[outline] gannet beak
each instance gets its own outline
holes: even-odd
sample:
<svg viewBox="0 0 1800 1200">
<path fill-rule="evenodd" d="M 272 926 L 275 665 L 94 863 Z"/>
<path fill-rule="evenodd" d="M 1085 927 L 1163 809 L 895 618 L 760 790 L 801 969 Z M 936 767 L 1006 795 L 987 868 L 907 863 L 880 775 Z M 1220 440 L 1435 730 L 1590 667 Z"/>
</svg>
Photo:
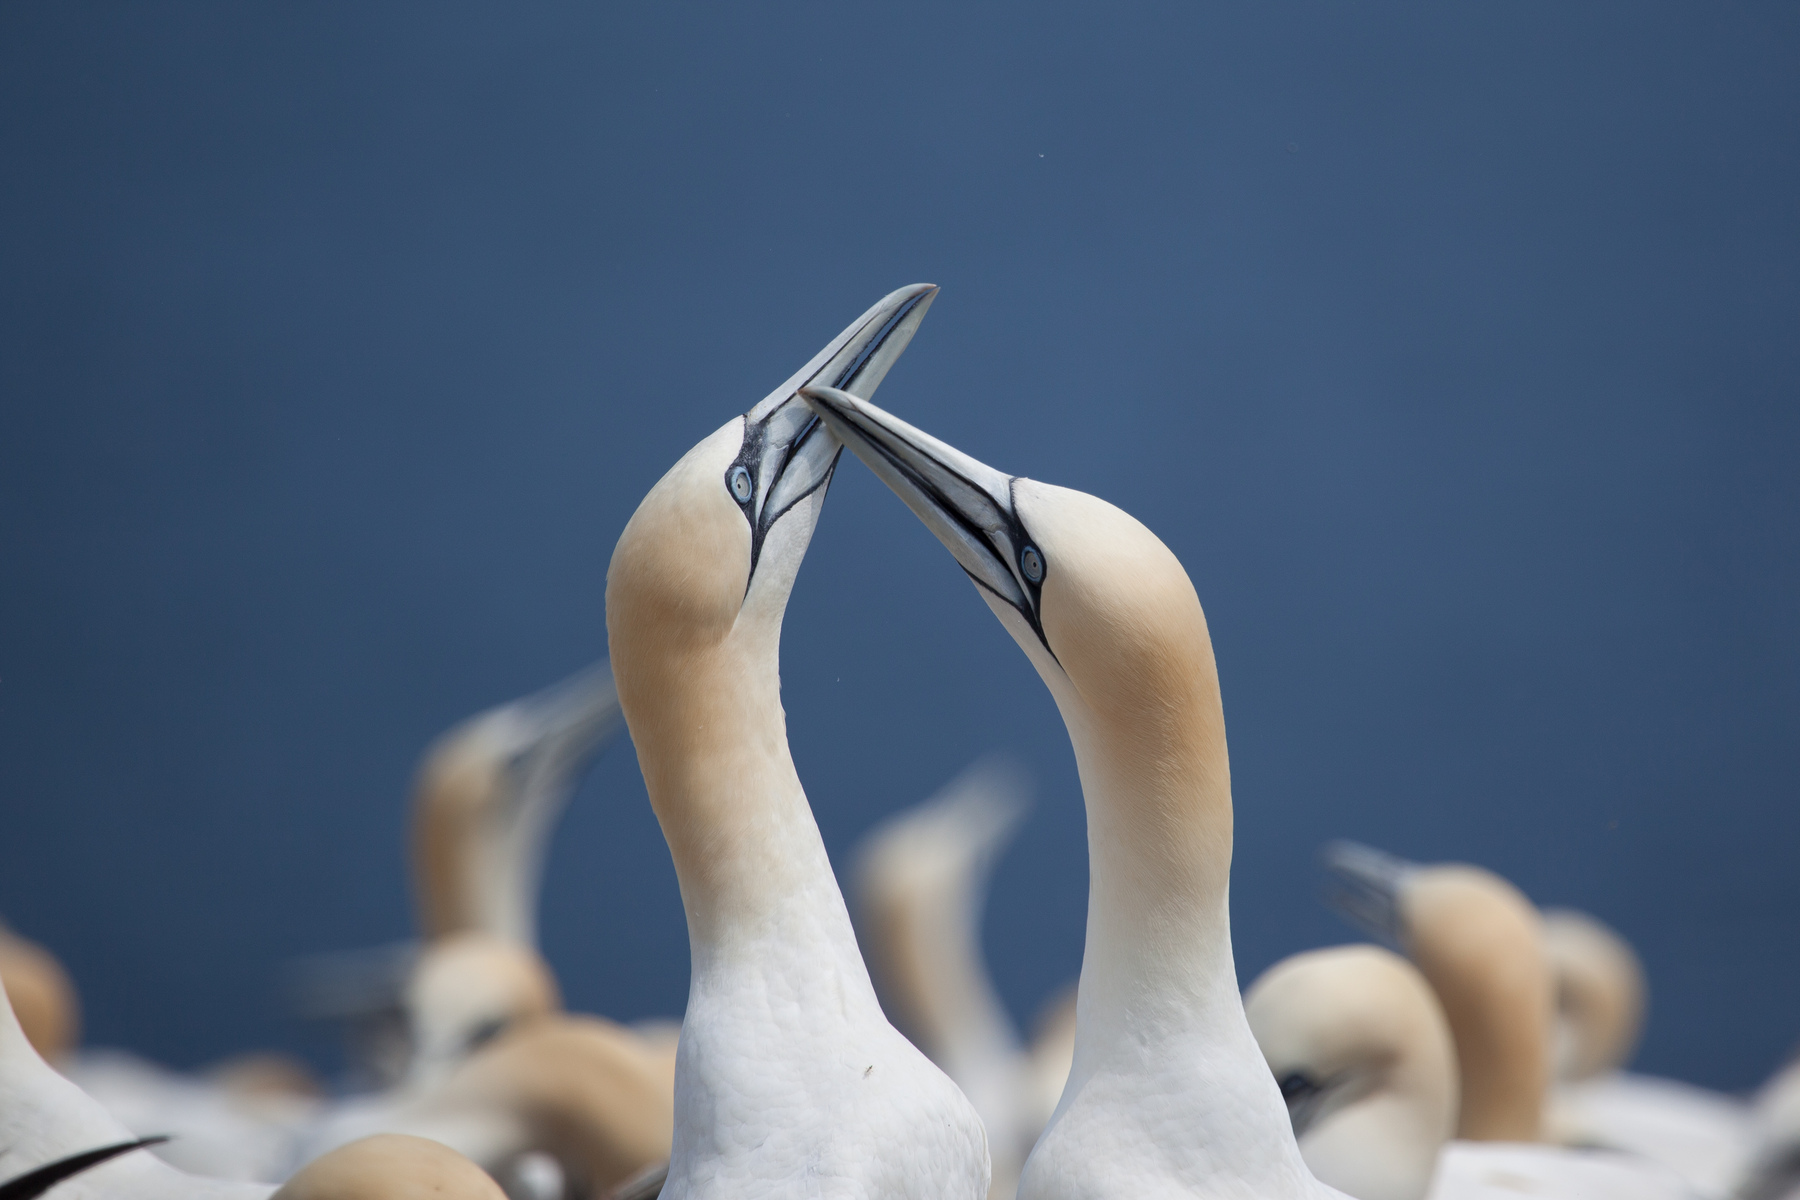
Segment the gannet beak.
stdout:
<svg viewBox="0 0 1800 1200">
<path fill-rule="evenodd" d="M 1409 877 L 1418 870 L 1417 865 L 1360 843 L 1345 840 L 1330 843 L 1321 852 L 1321 862 L 1328 873 L 1325 901 L 1348 922 L 1367 934 L 1397 946 L 1403 942 L 1405 929 L 1400 906 L 1401 894 Z"/>
<path fill-rule="evenodd" d="M 97 1148 L 58 1159 L 0 1184 L 0 1200 L 30 1200 L 43 1195 L 62 1182 L 78 1174 L 126 1153 L 168 1141 L 168 1136 L 159 1135 Z"/>
<path fill-rule="evenodd" d="M 1015 478 L 990 467 L 850 393 L 830 387 L 807 386 L 799 392 L 833 434 L 894 491 L 950 551 L 974 583 L 1018 611 L 1049 650 L 1039 617 L 1040 595 L 1047 565 L 1016 512 L 1013 494 Z"/>
<path fill-rule="evenodd" d="M 752 527 L 752 572 L 769 528 L 797 503 L 828 485 L 841 448 L 796 391 L 817 384 L 864 397 L 872 395 L 891 367 L 910 342 L 938 289 L 934 284 L 914 284 L 889 294 L 852 323 L 800 370 L 745 414 L 745 443 L 730 471 L 743 471 L 743 491 L 734 491 Z"/>
<path fill-rule="evenodd" d="M 603 661 L 540 692 L 516 702 L 512 707 L 518 722 L 517 743 L 521 746 L 508 760 L 507 769 L 520 783 L 549 782 L 566 785 L 624 729 L 624 720 L 609 662 Z"/>
</svg>

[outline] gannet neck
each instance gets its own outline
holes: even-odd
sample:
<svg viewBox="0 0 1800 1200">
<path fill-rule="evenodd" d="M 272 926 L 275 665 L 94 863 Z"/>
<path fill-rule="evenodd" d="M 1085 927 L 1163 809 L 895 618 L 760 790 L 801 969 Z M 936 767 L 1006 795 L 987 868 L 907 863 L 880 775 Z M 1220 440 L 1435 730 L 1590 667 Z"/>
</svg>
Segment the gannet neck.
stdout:
<svg viewBox="0 0 1800 1200">
<path fill-rule="evenodd" d="M 696 975 L 712 969 L 717 956 L 738 957 L 747 968 L 785 971 L 796 966 L 763 958 L 771 944 L 787 942 L 803 929 L 808 950 L 867 981 L 850 922 L 789 749 L 779 691 L 779 608 L 756 612 L 749 608 L 719 641 L 651 661 L 653 650 L 645 638 L 617 639 L 619 678 L 649 796 L 669 844 L 687 913 Z"/>
<path fill-rule="evenodd" d="M 1233 821 L 1228 758 L 1218 677 L 1204 614 L 1187 573 L 1158 538 L 1128 514 L 1083 494 L 1018 478 L 1011 499 L 1044 560 L 1039 639 L 1011 604 L 987 601 L 1034 663 L 1058 704 L 1074 749 L 1088 817 L 1090 893 L 1073 1062 L 1065 1094 L 1022 1175 L 1021 1197 L 1080 1195 L 1103 1181 L 1109 1194 L 1130 1180 L 1148 1187 L 1187 1186 L 1203 1195 L 1248 1185 L 1267 1195 L 1311 1195 L 1321 1190 L 1303 1164 L 1281 1099 L 1248 1027 L 1237 986 L 1230 936 L 1228 900 Z M 1116 1154 L 1095 1158 L 1095 1142 L 1113 1139 Z"/>
<path fill-rule="evenodd" d="M 1528 1142 L 1540 1139 L 1549 1078 L 1552 988 L 1542 949 L 1540 921 L 1535 907 L 1507 881 L 1481 868 L 1462 865 L 1422 867 L 1411 875 L 1401 895 L 1407 953 L 1431 983 L 1442 1004 L 1456 1045 L 1462 1084 L 1457 1136 L 1466 1140 Z"/>
<path fill-rule="evenodd" d="M 1021 774 L 1002 759 L 988 758 L 971 765 L 932 798 L 885 821 L 865 835 L 856 852 L 854 873 L 859 917 L 872 936 L 869 950 L 885 1002 L 922 1047 L 955 1078 L 989 1072 L 1020 1057 L 1023 1047 L 988 974 L 980 942 L 980 924 L 985 890 L 995 859 L 1016 828 L 1027 806 Z"/>
<path fill-rule="evenodd" d="M 1011 1198 L 1024 1158 L 1049 1112 L 1040 1109 L 1021 1042 L 988 974 L 979 931 L 983 900 L 995 858 L 1016 829 L 1027 805 L 1023 774 L 1003 759 L 988 758 L 971 765 L 930 799 L 883 822 L 865 836 L 856 853 L 854 875 L 859 924 L 884 1007 L 920 1048 L 955 1081 L 979 1112 L 988 1132 L 993 1169 L 992 1196 Z"/>
<path fill-rule="evenodd" d="M 1108 504 L 1067 490 L 1020 479 L 1013 490 L 1021 518 L 1033 529 L 1051 566 L 1043 585 L 1042 614 L 1048 649 L 1034 638 L 1018 637 L 1058 703 L 1074 749 L 1088 817 L 1090 893 L 1073 1084 L 1082 1078 L 1085 1064 L 1139 1042 L 1144 1020 L 1172 1031 L 1242 1023 L 1229 932 L 1228 891 L 1233 817 L 1221 695 L 1206 621 L 1193 587 L 1173 555 L 1144 526 Z M 1009 606 L 994 606 L 1004 621 L 1018 623 Z"/>
<path fill-rule="evenodd" d="M 1445 1012 L 1457 1050 L 1461 1085 L 1457 1137 L 1470 1140 L 1528 1142 L 1541 1138 L 1550 1068 L 1553 995 L 1538 911 L 1516 887 L 1488 870 L 1464 864 L 1420 865 L 1347 841 L 1327 847 L 1323 858 L 1342 886 L 1332 901 L 1346 918 L 1378 936 L 1398 942 L 1431 985 Z"/>
</svg>

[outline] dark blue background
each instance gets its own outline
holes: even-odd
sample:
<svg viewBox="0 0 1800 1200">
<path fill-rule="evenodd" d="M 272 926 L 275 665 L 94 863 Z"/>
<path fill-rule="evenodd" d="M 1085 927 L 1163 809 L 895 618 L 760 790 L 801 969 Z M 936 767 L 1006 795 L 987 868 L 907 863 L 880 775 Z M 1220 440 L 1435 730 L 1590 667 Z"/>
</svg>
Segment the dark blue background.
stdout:
<svg viewBox="0 0 1800 1200">
<path fill-rule="evenodd" d="M 1349 834 L 1418 858 L 1472 858 L 1505 872 L 1539 900 L 1590 907 L 1637 941 L 1655 986 L 1642 1066 L 1728 1087 L 1752 1085 L 1800 1035 L 1796 442 L 1800 427 L 1800 11 L 1788 4 L 1598 5 L 791 5 L 776 13 L 731 6 L 6 4 L 0 16 L 0 914 L 64 954 L 83 990 L 91 1036 L 182 1064 L 303 1036 L 276 1006 L 275 965 L 295 954 L 406 936 L 403 799 L 421 746 L 458 717 L 548 682 L 604 653 L 603 576 L 615 536 L 649 485 L 691 444 L 763 395 L 880 294 L 919 279 L 945 289 L 880 402 L 1001 468 L 1100 493 L 1146 520 L 1187 563 L 1212 620 L 1230 722 L 1238 815 L 1234 918 L 1244 979 L 1286 952 L 1350 936 L 1317 902 L 1316 845 Z M 1086 858 L 1072 757 L 1048 696 L 937 543 L 861 467 L 846 461 L 787 619 L 785 686 L 795 752 L 833 853 L 989 748 L 1011 748 L 1042 784 L 1036 816 L 999 870 L 986 931 L 995 974 L 1022 1019 L 1078 966 Z M 680 1010 L 688 961 L 673 877 L 628 748 L 617 748 L 577 798 L 556 842 L 544 902 L 545 944 L 575 1006 L 625 1017 Z"/>
</svg>

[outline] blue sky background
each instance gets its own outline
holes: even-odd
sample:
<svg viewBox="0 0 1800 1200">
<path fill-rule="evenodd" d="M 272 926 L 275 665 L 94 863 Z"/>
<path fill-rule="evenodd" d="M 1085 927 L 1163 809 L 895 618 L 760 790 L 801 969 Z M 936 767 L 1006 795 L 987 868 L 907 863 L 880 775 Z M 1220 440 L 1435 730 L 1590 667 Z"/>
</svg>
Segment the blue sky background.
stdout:
<svg viewBox="0 0 1800 1200">
<path fill-rule="evenodd" d="M 257 1045 L 320 1046 L 278 1008 L 276 966 L 295 955 L 407 936 L 403 801 L 420 748 L 465 714 L 545 684 L 604 654 L 603 580 L 613 540 L 645 490 L 690 445 L 763 395 L 880 294 L 920 279 L 945 289 L 880 402 L 1000 468 L 1101 494 L 1145 520 L 1186 563 L 1208 611 L 1222 672 L 1238 806 L 1233 921 L 1244 981 L 1285 953 L 1352 937 L 1318 902 L 1317 846 L 1350 835 L 1419 859 L 1468 858 L 1506 873 L 1537 900 L 1589 907 L 1636 941 L 1654 985 L 1643 1068 L 1746 1088 L 1800 1039 L 1799 749 L 1800 10 L 1786 4 L 1294 4 L 783 6 L 39 4 L 0 7 L 0 914 L 65 957 L 82 989 L 91 1037 L 186 1066 Z M 845 461 L 788 615 L 783 679 L 795 753 L 832 854 L 990 748 L 1019 756 L 1038 780 L 1037 811 L 999 869 L 985 930 L 996 977 L 1021 1021 L 1079 966 L 1086 861 L 1074 763 L 1048 695 L 941 548 L 859 465 Z M 573 1006 L 625 1018 L 680 1010 L 687 950 L 673 876 L 627 744 L 618 746 L 577 797 L 556 841 L 544 894 L 544 941 Z"/>
</svg>

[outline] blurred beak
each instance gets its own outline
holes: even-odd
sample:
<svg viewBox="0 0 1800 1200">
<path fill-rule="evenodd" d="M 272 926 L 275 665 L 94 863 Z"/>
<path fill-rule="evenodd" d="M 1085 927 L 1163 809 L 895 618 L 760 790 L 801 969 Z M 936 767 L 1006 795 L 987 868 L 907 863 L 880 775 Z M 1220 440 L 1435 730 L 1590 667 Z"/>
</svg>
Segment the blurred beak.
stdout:
<svg viewBox="0 0 1800 1200">
<path fill-rule="evenodd" d="M 1397 946 L 1404 944 L 1405 926 L 1401 900 L 1407 880 L 1418 868 L 1415 864 L 1354 841 L 1336 841 L 1327 845 L 1321 853 L 1321 862 L 1328 872 L 1325 900 L 1346 921 L 1366 934 Z"/>
<path fill-rule="evenodd" d="M 516 722 L 514 751 L 507 766 L 524 789 L 572 788 L 575 779 L 604 748 L 624 730 L 624 721 L 609 663 L 602 661 L 540 692 L 509 705 Z"/>
<path fill-rule="evenodd" d="M 844 390 L 810 385 L 799 392 L 833 435 L 876 473 L 944 544 L 976 585 L 1017 610 L 1048 648 L 1039 617 L 1039 602 L 1047 565 L 1015 511 L 1013 489 L 1015 480 Z"/>
</svg>

